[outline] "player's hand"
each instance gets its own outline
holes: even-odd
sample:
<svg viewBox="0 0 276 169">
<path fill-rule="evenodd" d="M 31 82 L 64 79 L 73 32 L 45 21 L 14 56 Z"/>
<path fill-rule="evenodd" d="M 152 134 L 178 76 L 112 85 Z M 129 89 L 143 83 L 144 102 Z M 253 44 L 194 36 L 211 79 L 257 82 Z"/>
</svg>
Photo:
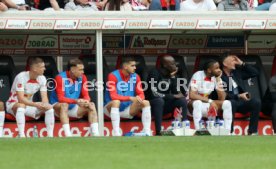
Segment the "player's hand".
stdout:
<svg viewBox="0 0 276 169">
<path fill-rule="evenodd" d="M 210 103 L 210 107 L 212 107 L 216 109 L 214 110 L 218 110 L 218 108 L 214 101 Z"/>
<path fill-rule="evenodd" d="M 138 96 L 136 96 L 137 101 L 142 104 L 143 103 L 143 99 Z"/>
<path fill-rule="evenodd" d="M 184 98 L 185 96 L 181 93 L 179 93 L 172 96 L 177 99 Z"/>
<path fill-rule="evenodd" d="M 178 71 L 178 67 L 176 67 L 176 70 L 170 73 L 171 78 L 172 77 L 175 77 Z"/>
<path fill-rule="evenodd" d="M 77 104 L 81 107 L 85 106 L 87 103 L 87 101 L 83 99 L 77 99 Z"/>
<path fill-rule="evenodd" d="M 243 60 L 242 62 L 237 56 L 233 56 L 234 58 L 234 62 L 238 65 L 242 65 L 243 64 Z"/>
<path fill-rule="evenodd" d="M 239 98 L 240 98 L 245 101 L 249 101 L 251 99 L 247 96 L 249 95 L 248 92 L 244 92 L 246 93 L 239 94 Z"/>
</svg>

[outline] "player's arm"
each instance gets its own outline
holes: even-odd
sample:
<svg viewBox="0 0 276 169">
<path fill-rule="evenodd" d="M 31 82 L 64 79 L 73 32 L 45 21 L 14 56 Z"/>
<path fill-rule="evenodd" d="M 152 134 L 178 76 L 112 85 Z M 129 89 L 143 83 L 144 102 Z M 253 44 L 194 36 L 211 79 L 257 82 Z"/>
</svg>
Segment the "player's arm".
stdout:
<svg viewBox="0 0 276 169">
<path fill-rule="evenodd" d="M 221 78 L 222 77 L 216 77 L 216 91 L 218 96 L 218 100 L 225 100 L 226 98 L 226 93 L 223 87 L 223 82 Z"/>
<path fill-rule="evenodd" d="M 202 96 L 198 93 L 198 90 L 202 82 L 202 81 L 198 76 L 197 78 L 197 74 L 194 74 L 191 80 L 191 82 L 189 88 L 189 98 L 192 100 L 200 100 L 204 102 L 208 102 L 209 100 L 209 98 Z"/>
<path fill-rule="evenodd" d="M 87 78 L 84 74 L 82 77 L 82 83 L 81 94 L 81 98 L 89 102 L 90 102 L 90 99 L 91 101 L 88 91 L 87 82 Z"/>
<path fill-rule="evenodd" d="M 65 91 L 64 93 L 65 88 L 63 84 L 63 80 L 61 76 L 56 76 L 55 81 L 56 79 L 56 91 L 59 104 L 60 103 L 76 104 L 77 102 L 77 100 L 65 97 Z"/>
<path fill-rule="evenodd" d="M 192 87 L 190 87 L 189 94 L 189 98 L 192 100 L 200 100 L 207 103 L 209 100 L 207 97 L 204 97 L 198 94 L 198 91 L 196 89 L 192 89 Z"/>
<path fill-rule="evenodd" d="M 120 95 L 117 93 L 117 89 L 116 87 L 117 81 L 116 77 L 112 74 L 109 74 L 108 76 L 107 89 L 110 93 L 110 96 L 112 100 L 128 101 L 130 101 L 130 97 L 128 96 L 124 96 Z"/>
<path fill-rule="evenodd" d="M 25 97 L 24 91 L 16 91 L 18 99 L 18 103 L 21 103 L 27 106 L 31 106 L 35 107 L 39 106 L 34 102 L 30 101 L 29 99 Z"/>
<path fill-rule="evenodd" d="M 145 98 L 144 92 L 142 86 L 141 79 L 139 75 L 137 74 L 136 80 L 137 78 L 136 82 L 135 91 L 136 92 L 136 96 L 140 97 L 143 101 Z"/>
</svg>

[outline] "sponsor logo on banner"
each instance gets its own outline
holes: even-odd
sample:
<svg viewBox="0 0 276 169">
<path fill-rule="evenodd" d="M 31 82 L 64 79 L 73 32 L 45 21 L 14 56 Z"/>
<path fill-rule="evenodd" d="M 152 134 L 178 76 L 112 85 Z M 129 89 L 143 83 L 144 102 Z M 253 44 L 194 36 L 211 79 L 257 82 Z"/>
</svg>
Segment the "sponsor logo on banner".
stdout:
<svg viewBox="0 0 276 169">
<path fill-rule="evenodd" d="M 171 49 L 188 48 L 204 48 L 206 43 L 207 37 L 206 35 L 185 35 L 181 36 L 177 35 L 172 35 L 171 38 L 169 45 L 170 50 Z"/>
<path fill-rule="evenodd" d="M 167 48 L 169 42 L 170 36 L 171 35 L 157 35 L 159 36 L 153 35 L 134 35 L 132 41 L 131 49 L 132 48 Z"/>
<path fill-rule="evenodd" d="M 179 49 L 178 52 L 180 54 L 188 54 L 189 52 L 189 50 L 187 49 Z"/>
<path fill-rule="evenodd" d="M 267 20 L 245 20 L 243 28 L 246 29 L 264 29 L 266 25 Z"/>
<path fill-rule="evenodd" d="M 173 21 L 172 19 L 170 20 L 151 20 L 150 27 L 148 28 L 153 29 L 171 29 L 173 25 Z"/>
<path fill-rule="evenodd" d="M 269 48 L 273 48 L 273 50 L 276 46 L 276 35 L 250 35 L 248 38 L 248 48 L 264 48 L 268 49 Z"/>
<path fill-rule="evenodd" d="M 103 29 L 124 29 L 126 24 L 126 20 L 104 20 L 104 22 L 102 28 Z"/>
<path fill-rule="evenodd" d="M 208 48 L 222 48 L 220 47 L 227 48 L 243 48 L 244 46 L 244 36 L 208 36 L 207 45 Z"/>
<path fill-rule="evenodd" d="M 29 35 L 26 46 L 26 49 L 57 49 L 58 47 L 58 36 L 56 35 Z"/>
<path fill-rule="evenodd" d="M 60 40 L 60 48 L 63 49 L 92 49 L 95 41 L 95 37 L 90 35 L 61 35 L 59 36 Z"/>
<path fill-rule="evenodd" d="M 31 20 L 30 28 L 28 29 L 52 29 L 54 28 L 55 20 Z"/>
<path fill-rule="evenodd" d="M 63 55 L 70 54 L 70 50 L 60 50 L 60 54 L 65 54 Z"/>
<path fill-rule="evenodd" d="M 219 28 L 222 29 L 242 29 L 243 27 L 244 20 L 221 20 L 221 22 Z"/>
<path fill-rule="evenodd" d="M 106 49 L 113 48 L 111 49 L 118 48 L 129 48 L 130 44 L 130 42 L 131 36 L 103 36 L 103 48 Z"/>
<path fill-rule="evenodd" d="M 0 48 L 3 49 L 23 49 L 25 45 L 27 37 L 27 35 L 1 35 L 0 38 Z"/>
<path fill-rule="evenodd" d="M 14 52 L 14 50 L 3 50 L 3 54 L 8 55 L 12 55 Z"/>
<path fill-rule="evenodd" d="M 79 20 L 56 20 L 55 26 L 54 29 L 76 29 L 78 25 Z"/>
<path fill-rule="evenodd" d="M 148 29 L 150 25 L 150 20 L 127 20 L 126 29 Z"/>
<path fill-rule="evenodd" d="M 276 29 L 276 20 L 268 20 L 266 25 L 266 29 Z"/>
<path fill-rule="evenodd" d="M 77 29 L 101 29 L 103 22 L 103 20 L 80 20 L 79 24 Z"/>
<path fill-rule="evenodd" d="M 199 20 L 196 28 L 199 29 L 217 29 L 219 28 L 220 20 Z"/>
<path fill-rule="evenodd" d="M 13 20 L 9 19 L 7 22 L 6 27 L 6 29 L 28 29 L 28 28 L 30 24 L 30 20 Z"/>
<path fill-rule="evenodd" d="M 5 28 L 6 20 L 2 19 L 0 19 L 0 29 L 4 29 Z"/>
<path fill-rule="evenodd" d="M 16 50 L 15 49 L 14 54 L 19 54 L 17 55 L 24 54 L 25 54 L 25 50 Z"/>
<path fill-rule="evenodd" d="M 186 20 L 182 19 L 184 20 L 175 20 L 173 26 L 174 29 L 192 29 L 196 28 L 197 20 Z"/>
<path fill-rule="evenodd" d="M 77 55 L 82 53 L 82 51 L 80 50 L 71 50 L 71 54 L 77 54 Z"/>
</svg>

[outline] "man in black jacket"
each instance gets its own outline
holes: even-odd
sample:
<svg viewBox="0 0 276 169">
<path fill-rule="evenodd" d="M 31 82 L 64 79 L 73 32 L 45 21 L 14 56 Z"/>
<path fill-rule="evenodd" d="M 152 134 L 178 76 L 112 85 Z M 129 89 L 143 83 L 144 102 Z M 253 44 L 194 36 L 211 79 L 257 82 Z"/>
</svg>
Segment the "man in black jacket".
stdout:
<svg viewBox="0 0 276 169">
<path fill-rule="evenodd" d="M 159 69 L 155 69 L 150 72 L 148 78 L 148 85 L 147 96 L 150 101 L 151 109 L 152 113 L 155 118 L 156 135 L 160 135 L 161 127 L 162 120 L 163 114 L 167 114 L 171 112 L 176 108 L 179 108 L 179 110 L 182 110 L 182 119 L 185 120 L 187 119 L 187 103 L 185 97 L 185 89 L 180 87 L 180 86 L 177 82 L 181 78 L 177 75 L 178 71 L 178 68 L 173 57 L 169 55 L 167 55 L 161 58 L 161 64 Z"/>
<path fill-rule="evenodd" d="M 259 74 L 258 70 L 252 66 L 246 64 L 242 61 L 235 55 L 230 54 L 226 54 L 221 60 L 222 68 L 223 72 L 222 79 L 226 85 L 226 90 L 227 94 L 226 99 L 231 101 L 233 114 L 233 118 L 235 112 L 245 113 L 250 112 L 250 120 L 248 132 L 248 135 L 257 134 L 258 130 L 259 113 L 261 109 L 261 103 L 260 99 L 250 97 L 250 93 L 247 92 L 245 87 L 244 80 L 254 77 L 258 76 Z M 233 123 L 232 125 L 232 133 L 233 131 Z"/>
</svg>

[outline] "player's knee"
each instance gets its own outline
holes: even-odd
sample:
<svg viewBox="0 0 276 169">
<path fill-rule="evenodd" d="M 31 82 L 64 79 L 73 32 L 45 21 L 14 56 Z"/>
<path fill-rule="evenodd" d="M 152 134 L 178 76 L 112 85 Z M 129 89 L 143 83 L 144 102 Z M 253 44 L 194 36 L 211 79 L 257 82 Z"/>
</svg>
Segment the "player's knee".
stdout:
<svg viewBox="0 0 276 169">
<path fill-rule="evenodd" d="M 0 111 L 4 111 L 4 103 L 2 102 L 0 102 Z"/>
<path fill-rule="evenodd" d="M 20 108 L 26 108 L 26 105 L 22 103 L 17 103 L 17 107 Z"/>
<path fill-rule="evenodd" d="M 197 108 L 201 108 L 202 106 L 202 101 L 200 100 L 195 100 L 192 105 L 194 109 Z"/>
<path fill-rule="evenodd" d="M 55 109 L 51 108 L 49 109 L 44 113 L 46 113 L 54 115 L 54 110 Z"/>
<path fill-rule="evenodd" d="M 120 101 L 118 100 L 113 100 L 111 103 L 111 107 L 120 107 Z"/>
<path fill-rule="evenodd" d="M 66 103 L 60 103 L 60 109 L 65 111 L 68 110 L 69 105 Z"/>
<path fill-rule="evenodd" d="M 150 106 L 150 102 L 147 100 L 143 100 L 142 105 L 143 103 L 143 107 L 147 107 Z"/>
<path fill-rule="evenodd" d="M 222 108 L 223 110 L 230 109 L 231 109 L 231 102 L 229 100 L 225 100 L 224 102 L 223 100 Z"/>
</svg>

